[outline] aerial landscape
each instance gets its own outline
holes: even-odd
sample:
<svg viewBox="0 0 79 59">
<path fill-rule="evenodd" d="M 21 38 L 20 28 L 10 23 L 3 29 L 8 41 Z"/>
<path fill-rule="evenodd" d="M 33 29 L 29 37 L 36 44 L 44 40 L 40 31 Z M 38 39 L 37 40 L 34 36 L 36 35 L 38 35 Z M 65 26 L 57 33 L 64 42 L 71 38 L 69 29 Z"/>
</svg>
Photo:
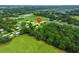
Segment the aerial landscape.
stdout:
<svg viewBox="0 0 79 59">
<path fill-rule="evenodd" d="M 44 5 L 46 6 L 42 5 L 0 5 L 0 53 L 79 53 L 79 5 Z"/>
</svg>

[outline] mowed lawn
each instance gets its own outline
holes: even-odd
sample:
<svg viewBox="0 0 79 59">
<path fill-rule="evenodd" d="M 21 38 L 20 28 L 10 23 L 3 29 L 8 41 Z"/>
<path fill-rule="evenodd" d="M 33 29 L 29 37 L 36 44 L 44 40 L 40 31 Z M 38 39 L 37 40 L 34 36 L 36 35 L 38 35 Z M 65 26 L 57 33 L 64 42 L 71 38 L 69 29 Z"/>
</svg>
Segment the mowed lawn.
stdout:
<svg viewBox="0 0 79 59">
<path fill-rule="evenodd" d="M 35 38 L 26 34 L 22 34 L 24 35 L 21 35 L 17 37 L 16 37 L 10 42 L 6 44 L 0 45 L 0 52 L 5 53 L 3 52 L 8 53 L 17 53 L 15 52 L 20 53 L 26 53 L 24 52 L 30 53 L 32 53 L 35 52 L 33 53 L 37 52 L 35 53 L 39 52 L 37 53 L 42 52 L 48 52 L 49 54 L 49 52 L 53 53 L 51 52 L 56 53 L 63 53 L 65 52 L 61 50 L 50 45 L 49 45 L 46 43 L 45 42 L 36 40 Z"/>
</svg>

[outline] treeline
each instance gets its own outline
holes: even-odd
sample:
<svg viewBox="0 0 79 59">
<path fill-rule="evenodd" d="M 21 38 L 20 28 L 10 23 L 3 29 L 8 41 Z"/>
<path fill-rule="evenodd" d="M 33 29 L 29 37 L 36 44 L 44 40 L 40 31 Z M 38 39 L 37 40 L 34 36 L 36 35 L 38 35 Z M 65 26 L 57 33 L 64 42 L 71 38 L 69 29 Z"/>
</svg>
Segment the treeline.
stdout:
<svg viewBox="0 0 79 59">
<path fill-rule="evenodd" d="M 45 39 L 43 38 L 41 39 L 44 39 L 46 42 L 59 48 L 69 52 L 79 52 L 79 26 L 70 25 L 66 23 L 60 23 L 56 21 L 54 21 L 50 23 L 49 22 L 48 26 L 44 26 L 45 30 L 42 29 L 43 31 L 41 35 L 45 35 L 43 37 L 45 37 Z M 41 37 L 40 35 L 39 37 Z"/>
<path fill-rule="evenodd" d="M 32 13 L 34 10 L 34 9 L 21 8 L 8 8 L 4 9 L 0 9 L 0 18 L 11 17 L 18 17 L 20 15 Z"/>
<path fill-rule="evenodd" d="M 59 48 L 68 52 L 79 52 L 79 26 L 71 25 L 70 25 L 66 23 L 55 21 L 51 21 L 53 22 L 46 23 L 48 22 L 40 24 L 40 26 L 38 25 L 32 26 L 32 23 L 28 22 L 30 23 L 23 23 L 21 24 L 25 26 L 21 26 L 23 27 L 23 30 L 21 30 L 25 32 L 23 33 L 27 33 L 31 35 L 36 37 L 38 40 L 42 40 L 46 42 L 51 45 L 53 45 Z"/>
</svg>

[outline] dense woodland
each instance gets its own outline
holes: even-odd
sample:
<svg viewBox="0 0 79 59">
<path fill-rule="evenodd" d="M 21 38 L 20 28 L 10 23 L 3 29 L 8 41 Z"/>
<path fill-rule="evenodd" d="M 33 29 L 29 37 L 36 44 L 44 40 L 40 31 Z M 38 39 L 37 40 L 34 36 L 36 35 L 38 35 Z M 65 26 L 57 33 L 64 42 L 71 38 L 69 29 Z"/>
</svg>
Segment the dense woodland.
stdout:
<svg viewBox="0 0 79 59">
<path fill-rule="evenodd" d="M 79 6 L 58 6 L 60 7 L 56 6 L 0 6 L 0 44 L 4 44 L 8 42 L 9 40 L 9 43 L 12 39 L 13 38 L 20 35 L 24 34 L 28 34 L 32 36 L 33 36 L 39 40 L 43 40 L 44 41 L 48 44 L 49 44 L 58 48 L 66 51 L 67 52 L 79 52 L 79 18 L 75 18 L 75 16 L 79 17 Z M 25 15 L 23 14 L 34 14 L 32 15 L 48 18 L 48 20 L 47 21 L 43 21 L 40 23 L 34 23 L 33 21 L 29 21 L 29 19 L 24 21 L 22 21 L 20 20 L 25 18 L 17 18 L 21 15 Z"/>
</svg>

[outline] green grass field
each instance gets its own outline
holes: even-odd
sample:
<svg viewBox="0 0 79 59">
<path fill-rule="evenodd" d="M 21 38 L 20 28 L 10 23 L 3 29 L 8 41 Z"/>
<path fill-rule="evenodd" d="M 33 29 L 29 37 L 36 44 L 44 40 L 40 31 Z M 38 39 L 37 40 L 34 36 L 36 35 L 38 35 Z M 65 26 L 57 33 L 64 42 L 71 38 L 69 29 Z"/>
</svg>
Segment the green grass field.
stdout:
<svg viewBox="0 0 79 59">
<path fill-rule="evenodd" d="M 21 20 L 21 22 L 25 21 L 26 20 L 33 21 L 34 22 L 38 22 L 35 20 L 39 17 L 44 21 L 49 19 L 45 17 L 44 17 L 32 15 L 32 16 L 27 17 Z"/>
<path fill-rule="evenodd" d="M 0 45 L 0 52 L 5 53 L 3 52 L 8 53 L 6 52 L 11 53 L 17 53 L 15 52 L 20 53 L 26 53 L 24 52 L 30 53 L 32 53 L 35 52 L 33 53 L 38 52 L 46 52 L 44 53 L 48 52 L 47 53 L 51 52 L 52 54 L 52 52 L 55 53 L 63 53 L 65 52 L 52 46 L 47 44 L 48 43 L 44 43 L 46 42 L 36 40 L 35 38 L 26 34 L 22 35 L 21 35 L 17 37 L 16 36 L 13 40 L 12 38 L 12 41 L 6 44 Z"/>
<path fill-rule="evenodd" d="M 79 20 L 79 16 L 71 16 L 71 17 L 76 19 Z"/>
</svg>

